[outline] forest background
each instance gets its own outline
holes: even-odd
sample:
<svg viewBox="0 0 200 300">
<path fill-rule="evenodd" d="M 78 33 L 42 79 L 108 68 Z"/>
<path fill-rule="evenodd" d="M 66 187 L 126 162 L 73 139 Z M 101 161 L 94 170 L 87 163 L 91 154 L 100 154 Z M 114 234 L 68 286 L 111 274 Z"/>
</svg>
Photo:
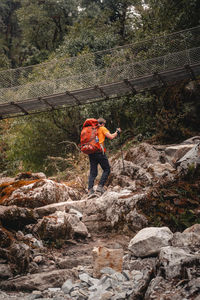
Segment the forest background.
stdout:
<svg viewBox="0 0 200 300">
<path fill-rule="evenodd" d="M 56 0 L 0 0 L 0 71 L 8 69 L 34 65 L 46 62 L 50 65 L 53 60 L 65 59 L 132 43 L 136 43 L 150 38 L 182 30 L 200 25 L 200 0 L 194 0 Z M 107 126 L 112 132 L 118 127 L 122 127 L 123 133 L 120 139 L 108 144 L 108 150 L 113 151 L 119 148 L 122 143 L 126 145 L 132 141 L 135 136 L 141 135 L 143 139 L 155 143 L 172 143 L 179 142 L 193 135 L 199 134 L 200 122 L 200 98 L 198 89 L 186 89 L 188 83 L 184 82 L 172 87 L 121 98 L 83 106 L 35 115 L 0 121 L 0 173 L 5 176 L 15 174 L 20 171 L 43 171 L 48 175 L 63 174 L 67 177 L 66 169 L 73 169 L 80 161 L 80 153 L 77 147 L 83 122 L 88 117 L 104 117 L 107 121 Z M 40 73 L 32 75 L 40 77 Z M 84 66 L 78 66 L 80 70 Z"/>
</svg>

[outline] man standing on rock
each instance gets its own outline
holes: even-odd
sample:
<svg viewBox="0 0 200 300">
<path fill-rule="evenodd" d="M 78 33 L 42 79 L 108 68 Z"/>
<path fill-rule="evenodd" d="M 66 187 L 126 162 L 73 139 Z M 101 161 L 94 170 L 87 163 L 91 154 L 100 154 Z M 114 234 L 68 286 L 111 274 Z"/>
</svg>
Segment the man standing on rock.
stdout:
<svg viewBox="0 0 200 300">
<path fill-rule="evenodd" d="M 97 188 L 96 191 L 102 194 L 104 193 L 104 188 L 103 188 L 107 180 L 110 173 L 110 167 L 108 159 L 105 153 L 105 149 L 104 145 L 105 137 L 106 137 L 111 140 L 115 138 L 120 134 L 121 130 L 120 128 L 117 128 L 115 132 L 111 134 L 107 128 L 105 127 L 106 121 L 105 119 L 99 117 L 98 122 L 98 137 L 102 150 L 102 152 L 98 152 L 90 154 L 89 155 L 90 166 L 90 170 L 88 186 L 88 194 L 89 196 L 93 194 L 94 193 L 94 189 L 93 189 L 95 178 L 97 177 L 98 173 L 98 165 L 99 163 L 103 171 L 102 175 Z"/>
</svg>

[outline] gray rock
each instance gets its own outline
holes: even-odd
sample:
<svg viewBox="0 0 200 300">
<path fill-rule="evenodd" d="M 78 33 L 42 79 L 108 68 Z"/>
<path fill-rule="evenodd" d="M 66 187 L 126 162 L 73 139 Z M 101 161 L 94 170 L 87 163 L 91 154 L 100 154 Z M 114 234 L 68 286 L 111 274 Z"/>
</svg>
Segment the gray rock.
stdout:
<svg viewBox="0 0 200 300">
<path fill-rule="evenodd" d="M 192 232 L 186 231 L 182 233 L 178 232 L 174 233 L 173 237 L 171 241 L 172 246 L 176 247 L 189 248 L 189 249 L 194 251 L 198 251 L 200 247 L 200 234 L 196 234 L 195 232 Z"/>
<path fill-rule="evenodd" d="M 0 262 L 0 280 L 4 280 L 12 277 L 13 275 L 13 274 L 9 265 L 7 264 L 1 264 Z"/>
<path fill-rule="evenodd" d="M 91 277 L 87 274 L 87 273 L 83 273 L 79 275 L 80 280 L 86 282 L 88 285 Z"/>
<path fill-rule="evenodd" d="M 181 144 L 185 145 L 183 144 L 196 144 L 200 143 L 200 136 L 195 136 L 193 137 L 188 139 L 181 143 Z"/>
<path fill-rule="evenodd" d="M 122 273 L 126 279 L 126 280 L 130 280 L 131 278 L 131 274 L 129 270 L 123 270 Z"/>
<path fill-rule="evenodd" d="M 106 274 L 110 275 L 115 273 L 116 271 L 110 267 L 106 267 L 100 270 L 101 275 L 102 274 Z"/>
<path fill-rule="evenodd" d="M 178 167 L 179 172 L 188 172 L 186 171 L 190 168 L 188 167 L 192 167 L 196 168 L 198 164 L 199 166 L 200 164 L 200 143 L 199 143 L 196 145 L 189 151 L 180 159 L 176 162 L 176 163 Z"/>
<path fill-rule="evenodd" d="M 195 259 L 195 256 L 191 254 L 189 250 L 180 248 L 177 247 L 168 246 L 166 247 L 161 248 L 159 256 L 159 262 L 163 269 L 165 274 L 165 278 L 169 280 L 180 277 L 181 275 L 183 263 L 189 259 Z"/>
<path fill-rule="evenodd" d="M 74 286 L 74 284 L 73 284 L 71 279 L 67 279 L 69 280 L 66 280 L 63 284 L 61 288 L 62 290 L 65 294 L 69 294 L 72 290 Z"/>
<path fill-rule="evenodd" d="M 71 208 L 70 208 L 68 213 L 71 214 L 77 215 L 76 216 L 80 219 L 78 220 L 82 220 L 83 216 L 83 214 L 79 211 L 75 209 Z"/>
<path fill-rule="evenodd" d="M 115 272 L 115 273 L 111 275 L 112 279 L 113 279 L 119 282 L 125 282 L 123 281 L 127 280 L 125 276 L 121 273 L 117 272 Z"/>
<path fill-rule="evenodd" d="M 115 300 L 122 300 L 126 299 L 127 293 L 126 292 L 122 292 L 118 294 L 116 296 L 116 293 L 112 299 Z"/>
<path fill-rule="evenodd" d="M 140 230 L 130 242 L 128 248 L 131 252 L 131 253 L 137 257 L 143 257 L 158 254 L 161 248 L 168 245 L 173 236 L 173 234 L 169 228 L 167 227 L 149 227 L 141 230 Z"/>
<path fill-rule="evenodd" d="M 47 289 L 50 287 L 61 287 L 66 280 L 69 279 L 74 280 L 77 276 L 77 271 L 72 269 L 73 270 L 55 270 L 49 271 L 49 267 L 45 272 L 33 274 L 29 274 L 25 276 L 22 276 L 14 278 L 9 280 L 5 280 L 0 282 L 0 289 L 5 290 L 19 291 L 26 290 L 24 291 L 43 290 Z"/>
<path fill-rule="evenodd" d="M 31 300 L 39 299 L 40 298 L 44 298 L 42 296 L 42 292 L 40 291 L 33 291 L 29 298 Z"/>
</svg>

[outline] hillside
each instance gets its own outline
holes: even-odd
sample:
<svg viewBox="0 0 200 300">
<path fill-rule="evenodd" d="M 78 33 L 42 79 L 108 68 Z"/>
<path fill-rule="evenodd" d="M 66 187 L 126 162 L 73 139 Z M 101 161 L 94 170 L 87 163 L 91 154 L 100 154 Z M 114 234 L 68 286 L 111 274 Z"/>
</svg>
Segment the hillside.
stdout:
<svg viewBox="0 0 200 300">
<path fill-rule="evenodd" d="M 60 182 L 48 178 L 42 173 L 23 173 L 14 178 L 2 178 L 0 188 L 1 252 L 0 271 L 1 281 L 0 286 L 2 299 L 34 299 L 38 298 L 55 299 L 136 299 L 181 299 L 184 294 L 185 299 L 197 299 L 199 291 L 198 279 L 200 242 L 199 223 L 200 180 L 199 163 L 199 147 L 200 137 L 197 136 L 177 145 L 151 145 L 147 143 L 140 143 L 124 151 L 124 162 L 119 152 L 111 158 L 112 170 L 106 191 L 102 196 L 95 194 L 88 198 L 87 193 L 77 185 L 78 179 L 72 186 L 72 181 Z"/>
</svg>

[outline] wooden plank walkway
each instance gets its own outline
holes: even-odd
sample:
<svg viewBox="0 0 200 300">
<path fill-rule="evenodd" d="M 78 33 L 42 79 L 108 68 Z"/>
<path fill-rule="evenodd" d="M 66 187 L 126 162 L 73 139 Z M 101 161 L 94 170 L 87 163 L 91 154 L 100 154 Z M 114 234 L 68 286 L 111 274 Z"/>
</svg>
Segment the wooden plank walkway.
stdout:
<svg viewBox="0 0 200 300">
<path fill-rule="evenodd" d="M 152 74 L 147 76 L 126 80 L 98 86 L 92 86 L 88 88 L 57 94 L 37 98 L 29 99 L 19 102 L 10 101 L 10 103 L 0 104 L 0 119 L 4 119 L 43 112 L 66 108 L 66 107 L 79 106 L 96 102 L 101 101 L 118 98 L 122 96 L 134 94 L 142 92 L 142 91 L 165 87 L 173 85 L 183 80 L 196 80 L 199 75 L 200 77 L 200 63 L 196 64 L 184 66 L 184 67 Z"/>
</svg>

